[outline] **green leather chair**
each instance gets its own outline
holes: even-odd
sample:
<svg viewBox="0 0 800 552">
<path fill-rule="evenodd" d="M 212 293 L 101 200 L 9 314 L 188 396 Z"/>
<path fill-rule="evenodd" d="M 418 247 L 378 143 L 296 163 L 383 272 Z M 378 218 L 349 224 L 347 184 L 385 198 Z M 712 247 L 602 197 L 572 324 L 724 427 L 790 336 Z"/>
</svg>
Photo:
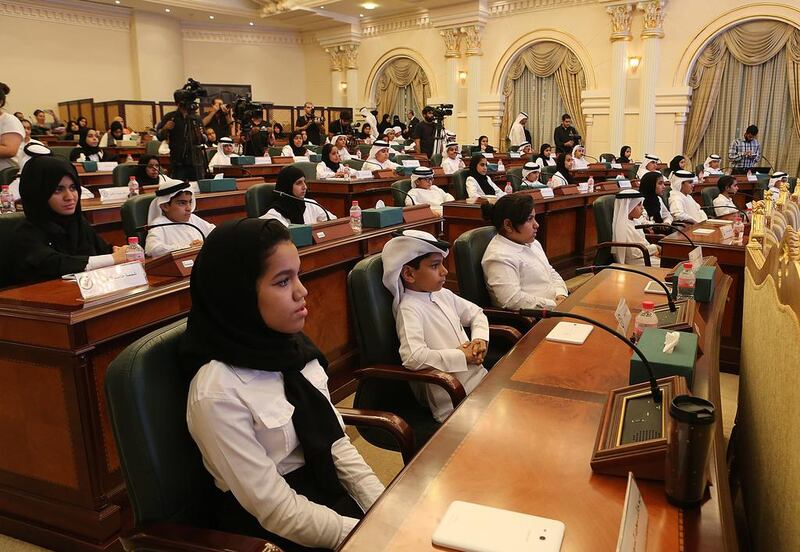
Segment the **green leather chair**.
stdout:
<svg viewBox="0 0 800 552">
<path fill-rule="evenodd" d="M 17 166 L 13 166 L 0 170 L 0 186 L 4 186 L 8 185 L 18 176 L 19 170 Z"/>
<path fill-rule="evenodd" d="M 547 165 L 542 168 L 541 172 L 540 179 L 545 184 L 558 170 L 556 166 Z"/>
<path fill-rule="evenodd" d="M 158 155 L 158 151 L 161 143 L 162 142 L 154 139 L 146 143 L 146 149 L 145 153 L 148 155 Z"/>
<path fill-rule="evenodd" d="M 701 198 L 703 206 L 711 209 L 706 211 L 710 215 L 708 216 L 713 218 L 713 202 L 720 194 L 718 187 L 714 186 L 708 186 L 703 188 L 701 192 Z"/>
<path fill-rule="evenodd" d="M 522 167 L 515 167 L 508 170 L 507 173 L 511 178 L 512 187 L 515 192 L 521 190 L 523 181 L 522 172 Z M 541 172 L 540 174 L 540 180 L 541 178 Z"/>
<path fill-rule="evenodd" d="M 361 170 L 363 166 L 364 160 L 353 157 L 349 159 L 341 162 L 351 168 L 357 170 Z"/>
<path fill-rule="evenodd" d="M 403 152 L 405 147 L 404 144 L 391 144 L 390 146 L 390 150 L 391 149 L 398 152 Z"/>
<path fill-rule="evenodd" d="M 322 146 L 314 145 L 306 145 L 307 149 L 317 154 L 321 154 Z"/>
<path fill-rule="evenodd" d="M 796 177 L 789 177 L 788 180 L 789 188 L 791 193 L 793 193 L 795 189 L 797 182 L 798 177 L 794 176 Z"/>
<path fill-rule="evenodd" d="M 247 189 L 245 196 L 245 203 L 247 216 L 251 218 L 257 218 L 266 213 L 269 209 L 274 199 L 272 193 L 275 187 L 275 183 L 255 184 Z"/>
<path fill-rule="evenodd" d="M 399 192 L 398 190 L 408 193 L 411 189 L 411 182 L 410 178 L 396 181 L 391 185 L 392 191 L 393 202 L 393 206 L 398 207 L 405 206 L 406 196 L 405 194 Z"/>
<path fill-rule="evenodd" d="M 650 257 L 646 247 L 638 243 L 616 242 L 613 241 L 613 232 L 612 228 L 614 205 L 615 198 L 614 193 L 597 198 L 592 205 L 596 228 L 598 244 L 594 261 L 594 265 L 606 265 L 616 262 L 611 251 L 611 247 L 626 247 L 639 249 L 642 253 L 645 266 L 651 266 Z"/>
<path fill-rule="evenodd" d="M 770 176 L 767 174 L 756 173 L 757 182 L 755 187 L 762 192 L 760 198 L 763 198 L 763 191 L 767 189 L 769 185 Z"/>
<path fill-rule="evenodd" d="M 282 156 L 282 147 L 269 147 L 268 150 L 270 157 L 275 157 Z"/>
<path fill-rule="evenodd" d="M 20 212 L 0 214 L 0 256 L 3 260 L 0 264 L 0 289 L 15 284 L 13 270 L 13 263 L 9 261 L 12 257 L 13 234 L 15 230 L 25 219 L 24 213 Z"/>
<path fill-rule="evenodd" d="M 460 169 L 452 174 L 451 184 L 452 188 L 451 193 L 456 200 L 460 200 L 467 199 L 466 180 L 469 174 L 468 169 Z"/>
<path fill-rule="evenodd" d="M 616 160 L 616 156 L 612 153 L 602 153 L 604 154 L 600 154 L 599 159 L 600 162 L 610 163 L 614 163 Z"/>
<path fill-rule="evenodd" d="M 436 153 L 431 156 L 430 161 L 430 166 L 433 167 L 437 167 L 441 166 L 442 158 L 442 154 L 440 153 Z"/>
<path fill-rule="evenodd" d="M 316 174 L 316 163 L 308 162 L 297 162 L 290 164 L 293 166 L 301 170 L 304 174 L 306 181 L 315 180 L 317 179 Z"/>
<path fill-rule="evenodd" d="M 155 198 L 155 194 L 142 194 L 126 199 L 121 208 L 121 216 L 123 228 L 127 237 L 138 237 L 140 246 L 144 247 L 147 233 L 145 230 L 137 231 L 137 228 L 148 223 L 148 211 L 151 203 Z"/>
<path fill-rule="evenodd" d="M 697 163 L 695 167 L 695 171 L 694 171 L 696 175 L 700 173 L 700 172 L 704 170 L 704 164 L 702 163 Z"/>
<path fill-rule="evenodd" d="M 207 166 L 210 164 L 211 160 L 217 152 L 217 148 L 205 148 L 203 154 L 204 152 L 205 165 Z"/>
<path fill-rule="evenodd" d="M 477 150 L 479 146 L 473 145 L 462 145 L 462 151 L 461 149 L 462 158 L 467 159 L 471 158 L 472 152 L 473 150 Z"/>
<path fill-rule="evenodd" d="M 372 147 L 371 145 L 367 144 L 359 144 L 357 145 L 359 152 L 360 150 L 362 159 L 367 159 L 367 158 Z"/>
<path fill-rule="evenodd" d="M 509 152 L 514 152 L 518 151 L 519 147 L 520 146 L 510 146 L 508 149 Z"/>
<path fill-rule="evenodd" d="M 130 178 L 130 176 L 136 176 L 138 168 L 138 163 L 122 163 L 124 164 L 119 164 L 113 169 L 112 176 L 113 185 L 118 187 L 127 186 Z"/>
<path fill-rule="evenodd" d="M 635 179 L 640 165 L 640 163 L 635 163 L 633 167 L 629 169 L 625 175 L 626 179 L 630 180 Z"/>
<path fill-rule="evenodd" d="M 70 160 L 70 156 L 73 150 L 78 148 L 74 146 L 53 146 L 49 148 L 55 157 L 59 157 L 68 161 Z"/>
</svg>

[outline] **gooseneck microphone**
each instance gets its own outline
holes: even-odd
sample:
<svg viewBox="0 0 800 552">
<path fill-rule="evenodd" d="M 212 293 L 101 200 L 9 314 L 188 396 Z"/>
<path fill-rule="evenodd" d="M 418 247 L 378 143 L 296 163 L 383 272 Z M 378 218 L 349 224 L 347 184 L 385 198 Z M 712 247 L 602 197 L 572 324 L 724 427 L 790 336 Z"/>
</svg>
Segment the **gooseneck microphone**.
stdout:
<svg viewBox="0 0 800 552">
<path fill-rule="evenodd" d="M 187 222 L 170 222 L 166 223 L 149 224 L 140 226 L 135 229 L 137 231 L 149 230 L 160 227 L 175 226 L 188 226 L 194 228 L 201 236 L 204 241 L 206 236 L 199 227 L 191 223 Z"/>
<path fill-rule="evenodd" d="M 572 313 L 568 313 L 557 311 L 553 311 L 546 309 L 520 309 L 517 313 L 523 316 L 534 317 L 543 319 L 552 317 L 569 318 L 583 321 L 598 327 L 604 330 L 617 338 L 638 354 L 646 368 L 654 403 L 660 403 L 662 399 L 662 393 L 657 383 L 652 367 L 647 359 L 637 346 L 624 336 L 606 325 L 584 316 Z"/>
<path fill-rule="evenodd" d="M 740 213 L 744 215 L 745 219 L 749 221 L 748 215 L 746 211 L 727 205 L 722 206 L 702 206 L 700 210 L 707 212 L 713 216 L 717 216 L 716 213 L 716 209 L 727 209 L 731 212 L 724 214 L 730 214 L 736 212 Z"/>
<path fill-rule="evenodd" d="M 591 266 L 581 267 L 576 269 L 576 274 L 582 274 L 591 272 L 595 274 L 605 269 L 615 270 L 633 273 L 644 276 L 658 283 L 662 287 L 665 292 L 669 306 L 670 312 L 677 312 L 677 307 L 671 297 L 671 292 L 664 282 L 646 272 L 626 267 L 611 265 L 589 265 Z"/>
<path fill-rule="evenodd" d="M 315 205 L 322 209 L 326 217 L 326 222 L 331 220 L 329 211 L 320 205 L 320 204 L 313 200 L 303 198 L 299 198 L 287 193 L 277 190 L 273 190 L 273 193 L 280 196 L 290 198 L 297 201 Z"/>
<path fill-rule="evenodd" d="M 682 230 L 675 225 L 655 223 L 648 223 L 646 224 L 641 224 L 635 225 L 635 229 L 660 228 L 667 228 L 672 229 L 685 237 L 692 247 L 696 247 L 696 245 L 690 237 Z"/>
<path fill-rule="evenodd" d="M 402 194 L 406 197 L 411 200 L 413 206 L 417 204 L 413 197 L 407 192 L 403 190 L 397 188 L 385 187 L 380 188 L 372 188 L 364 190 L 364 192 L 374 192 L 385 191 L 398 192 Z"/>
<path fill-rule="evenodd" d="M 596 163 L 600 163 L 599 159 L 593 156 L 589 155 L 585 153 L 584 152 L 584 157 L 587 157 L 594 160 Z"/>
</svg>

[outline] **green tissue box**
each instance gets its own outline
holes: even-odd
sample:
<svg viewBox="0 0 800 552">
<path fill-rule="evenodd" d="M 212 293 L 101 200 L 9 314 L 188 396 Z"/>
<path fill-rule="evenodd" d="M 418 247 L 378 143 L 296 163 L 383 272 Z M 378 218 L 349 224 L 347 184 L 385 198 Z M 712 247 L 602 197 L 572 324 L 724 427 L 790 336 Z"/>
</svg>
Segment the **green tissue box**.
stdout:
<svg viewBox="0 0 800 552">
<path fill-rule="evenodd" d="M 487 166 L 488 171 L 494 172 L 498 171 L 499 164 L 497 163 L 487 163 L 488 168 Z"/>
<path fill-rule="evenodd" d="M 416 167 L 404 166 L 399 166 L 395 168 L 395 172 L 400 175 L 407 176 L 411 176 L 415 168 Z"/>
<path fill-rule="evenodd" d="M 362 226 L 369 228 L 382 228 L 403 223 L 403 211 L 402 207 L 386 207 L 382 208 L 362 209 Z"/>
<path fill-rule="evenodd" d="M 83 165 L 84 172 L 96 172 L 98 168 L 97 162 L 95 161 L 85 161 L 84 160 Z"/>
<path fill-rule="evenodd" d="M 236 178 L 223 178 L 221 179 L 202 179 L 198 181 L 198 186 L 201 192 L 206 193 L 211 192 L 236 191 Z"/>
<path fill-rule="evenodd" d="M 307 157 L 309 157 L 309 161 L 313 163 L 317 163 L 321 161 L 323 159 L 322 158 L 321 154 L 311 154 Z"/>
<path fill-rule="evenodd" d="M 695 273 L 696 280 L 694 298 L 698 302 L 711 302 L 714 296 L 715 274 L 716 266 L 701 266 Z M 672 290 L 673 299 L 677 298 L 678 285 L 677 287 L 678 272 L 682 269 L 682 263 L 676 266 L 676 272 L 673 276 L 673 285 Z"/>
<path fill-rule="evenodd" d="M 656 379 L 677 375 L 685 377 L 690 388 L 693 382 L 694 368 L 697 355 L 698 339 L 696 334 L 684 332 L 680 332 L 680 340 L 671 354 L 664 353 L 663 349 L 665 337 L 668 332 L 662 329 L 646 328 L 643 332 L 637 345 L 648 360 L 654 372 Z M 631 357 L 629 379 L 630 385 L 647 381 L 649 376 L 646 368 L 638 354 L 634 352 Z"/>
<path fill-rule="evenodd" d="M 312 232 L 311 225 L 303 224 L 290 224 L 288 228 L 290 235 L 292 241 L 297 248 L 310 245 L 313 243 L 312 237 Z"/>
<path fill-rule="evenodd" d="M 230 162 L 231 160 L 231 165 L 238 166 L 247 165 L 251 165 L 255 164 L 255 157 L 253 156 L 242 155 L 242 156 L 231 157 Z"/>
</svg>

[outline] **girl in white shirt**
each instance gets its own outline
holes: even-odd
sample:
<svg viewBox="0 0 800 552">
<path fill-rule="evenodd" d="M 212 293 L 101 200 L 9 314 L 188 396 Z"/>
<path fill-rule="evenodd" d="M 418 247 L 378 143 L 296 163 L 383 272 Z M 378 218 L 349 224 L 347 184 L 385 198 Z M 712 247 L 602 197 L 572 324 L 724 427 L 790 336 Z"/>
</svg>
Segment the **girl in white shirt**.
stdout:
<svg viewBox="0 0 800 552">
<path fill-rule="evenodd" d="M 670 177 L 671 186 L 671 190 L 669 198 L 669 205 L 671 214 L 676 221 L 692 224 L 705 221 L 708 217 L 701 207 L 691 195 L 695 180 L 695 175 L 688 171 L 680 170 L 672 173 Z"/>
<path fill-rule="evenodd" d="M 4 83 L 0 82 L 0 170 L 13 166 L 12 160 L 18 153 L 26 134 L 22 124 L 16 116 L 6 112 L 2 109 L 6 102 L 6 97 L 10 92 L 10 88 Z"/>
<path fill-rule="evenodd" d="M 431 168 L 419 166 L 414 169 L 411 176 L 411 189 L 405 199 L 405 205 L 412 205 L 412 199 L 417 204 L 428 204 L 434 212 L 441 216 L 443 212 L 442 204 L 449 201 L 455 201 L 454 197 L 437 186 L 433 184 L 433 179 L 434 175 Z"/>
<path fill-rule="evenodd" d="M 469 175 L 466 180 L 466 190 L 468 198 L 474 198 L 488 196 L 500 197 L 506 194 L 487 176 L 488 168 L 488 162 L 482 154 L 476 154 L 471 157 L 469 169 Z"/>
<path fill-rule="evenodd" d="M 86 132 L 81 134 L 78 147 L 73 149 L 70 155 L 70 161 L 75 162 L 86 162 L 84 161 L 97 162 L 102 161 L 104 156 L 103 150 L 98 146 L 100 138 L 98 130 L 90 129 Z"/>
<path fill-rule="evenodd" d="M 231 164 L 230 158 L 238 155 L 233 153 L 234 149 L 234 145 L 233 140 L 229 137 L 223 137 L 218 140 L 217 151 L 209 162 L 209 171 L 213 173 L 214 167 L 219 166 L 230 166 Z"/>
<path fill-rule="evenodd" d="M 549 180 L 547 185 L 552 188 L 557 188 L 561 186 L 574 184 L 575 180 L 570 172 L 572 168 L 573 160 L 571 153 L 559 153 L 557 157 L 556 164 L 557 170 Z"/>
<path fill-rule="evenodd" d="M 308 156 L 309 153 L 303 144 L 303 133 L 300 131 L 295 131 L 291 133 L 289 143 L 283 147 L 281 155 L 285 157 L 303 157 Z"/>
<path fill-rule="evenodd" d="M 192 306 L 181 348 L 186 366 L 195 371 L 187 401 L 187 425 L 218 488 L 226 494 L 215 511 L 216 529 L 265 538 L 288 551 L 338 548 L 362 516 L 385 489 L 350 442 L 330 398 L 325 370 L 328 361 L 302 330 L 307 316 L 306 289 L 299 279 L 300 259 L 285 227 L 274 221 L 244 219 L 224 224 L 210 235 L 194 265 L 191 284 Z"/>
<path fill-rule="evenodd" d="M 373 143 L 368 156 L 363 166 L 363 170 L 370 170 L 372 171 L 386 169 L 395 169 L 399 165 L 389 160 L 390 154 L 390 148 L 388 143 L 379 139 Z"/>
<path fill-rule="evenodd" d="M 335 147 L 338 150 L 340 161 L 346 161 L 352 158 L 352 157 L 347 148 L 347 136 L 343 135 L 337 135 L 332 138 L 331 142 Z"/>
<path fill-rule="evenodd" d="M 540 243 L 535 240 L 539 226 L 535 219 L 534 202 L 530 194 L 510 194 L 499 199 L 494 205 L 487 203 L 481 206 L 483 218 L 494 226 L 498 233 L 490 242 L 481 261 L 488 292 L 495 307 L 513 310 L 525 308 L 554 308 L 567 297 L 568 292 L 564 281 L 550 264 Z"/>
<path fill-rule="evenodd" d="M 354 177 L 358 171 L 340 163 L 339 151 L 333 144 L 325 144 L 322 149 L 321 154 L 322 160 L 316 165 L 316 175 L 318 179 L 338 178 L 348 176 Z"/>
<path fill-rule="evenodd" d="M 637 178 L 640 179 L 648 172 L 657 172 L 658 170 L 657 166 L 659 162 L 659 158 L 653 155 L 649 154 L 645 154 L 644 159 L 640 164 L 637 173 Z"/>
<path fill-rule="evenodd" d="M 338 218 L 325 209 L 315 201 L 306 196 L 307 190 L 304 173 L 296 167 L 290 165 L 282 168 L 278 175 L 275 188 L 275 192 L 280 192 L 284 195 L 278 194 L 271 207 L 260 219 L 277 219 L 286 226 L 290 224 L 312 224 Z"/>
<path fill-rule="evenodd" d="M 710 154 L 706 159 L 703 166 L 703 171 L 705 175 L 720 175 L 724 174 L 720 167 L 721 163 L 721 157 L 716 154 Z"/>
<path fill-rule="evenodd" d="M 445 174 L 452 174 L 461 169 L 465 168 L 465 164 L 458 154 L 459 148 L 459 144 L 451 142 L 446 145 L 446 155 L 442 160 L 441 166 L 443 169 Z"/>
<path fill-rule="evenodd" d="M 661 195 L 664 191 L 665 187 L 664 179 L 663 175 L 657 172 L 649 172 L 644 175 L 640 182 L 639 191 L 643 195 L 644 199 L 643 205 L 644 211 L 643 215 L 650 221 L 656 224 L 662 224 L 669 225 L 673 223 L 673 218 L 663 201 Z M 670 234 L 672 230 L 665 228 L 656 227 L 651 230 L 659 234 Z"/>
<path fill-rule="evenodd" d="M 651 259 L 651 266 L 660 266 L 660 247 L 647 241 L 643 230 L 635 228 L 643 212 L 643 205 L 644 197 L 637 189 L 626 189 L 621 191 L 615 196 L 614 211 L 612 226 L 613 242 L 638 243 L 646 247 Z M 619 264 L 644 265 L 644 257 L 640 249 L 625 247 L 613 247 L 612 252 Z"/>
<path fill-rule="evenodd" d="M 727 175 L 720 177 L 717 183 L 720 193 L 713 201 L 715 215 L 718 217 L 738 213 L 738 208 L 733 201 L 733 197 L 738 191 L 738 185 L 734 176 Z"/>
<path fill-rule="evenodd" d="M 540 148 L 540 153 L 534 160 L 542 169 L 546 166 L 556 166 L 556 159 L 553 155 L 551 146 L 545 142 Z"/>
<path fill-rule="evenodd" d="M 580 145 L 576 145 L 573 147 L 572 154 L 573 162 L 572 166 L 572 170 L 584 170 L 588 169 L 588 162 L 585 156 L 585 148 Z"/>
<path fill-rule="evenodd" d="M 179 223 L 187 223 L 187 225 L 172 225 L 153 228 L 148 231 L 145 242 L 145 252 L 147 256 L 156 257 L 164 255 L 177 250 L 201 246 L 205 238 L 215 229 L 215 225 L 207 222 L 193 213 L 196 208 L 196 202 L 194 194 L 188 182 L 171 179 L 164 179 L 159 185 L 156 196 L 150 204 L 148 215 L 148 225 Z"/>
</svg>

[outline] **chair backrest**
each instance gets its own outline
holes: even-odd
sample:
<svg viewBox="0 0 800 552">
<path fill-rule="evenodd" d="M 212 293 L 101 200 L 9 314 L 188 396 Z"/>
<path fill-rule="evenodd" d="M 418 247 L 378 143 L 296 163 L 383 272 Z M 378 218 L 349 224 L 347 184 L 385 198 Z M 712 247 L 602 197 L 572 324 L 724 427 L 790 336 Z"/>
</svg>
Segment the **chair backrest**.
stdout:
<svg viewBox="0 0 800 552">
<path fill-rule="evenodd" d="M 547 165 L 542 168 L 541 172 L 540 181 L 541 179 L 544 183 L 558 171 L 557 166 L 552 165 Z"/>
<path fill-rule="evenodd" d="M 602 153 L 599 157 L 599 161 L 602 162 L 613 163 L 617 160 L 616 159 L 615 155 L 612 153 Z"/>
<path fill-rule="evenodd" d="M 592 205 L 595 222 L 598 243 L 607 242 L 612 241 L 613 235 L 612 227 L 615 196 L 612 194 L 608 194 L 596 199 Z M 610 248 L 597 249 L 594 264 L 609 264 L 614 262 L 613 256 Z"/>
<path fill-rule="evenodd" d="M 704 207 L 713 207 L 713 202 L 720 194 L 718 187 L 714 186 L 707 186 L 701 190 L 701 197 L 702 203 Z"/>
<path fill-rule="evenodd" d="M 49 148 L 55 157 L 59 157 L 68 161 L 70 160 L 70 156 L 72 152 L 77 147 L 73 146 L 53 146 Z"/>
<path fill-rule="evenodd" d="M 508 149 L 509 152 L 514 152 L 518 151 L 519 147 L 518 145 L 513 145 L 515 146 L 510 146 Z"/>
<path fill-rule="evenodd" d="M 519 190 L 521 186 L 522 182 L 522 167 L 514 167 L 514 168 L 507 170 L 507 174 L 513 176 L 510 180 L 512 184 L 512 187 L 515 192 Z"/>
<path fill-rule="evenodd" d="M 695 174 L 699 174 L 700 172 L 704 170 L 704 165 L 703 163 L 699 163 L 695 165 Z"/>
<path fill-rule="evenodd" d="M 147 231 L 138 231 L 135 229 L 148 223 L 148 211 L 151 203 L 155 198 L 155 194 L 141 194 L 136 196 L 129 198 L 124 202 L 121 208 L 121 216 L 123 228 L 127 237 L 138 237 L 140 245 L 144 248 Z"/>
<path fill-rule="evenodd" d="M 467 159 L 471 158 L 472 152 L 473 150 L 477 150 L 479 146 L 475 145 L 462 145 L 462 158 Z"/>
<path fill-rule="evenodd" d="M 664 187 L 664 191 L 663 191 L 661 196 L 665 206 L 669 211 L 669 199 L 671 191 L 671 186 L 667 183 Z"/>
<path fill-rule="evenodd" d="M 400 364 L 399 345 L 394 316 L 392 310 L 392 296 L 382 283 L 383 269 L 381 253 L 360 260 L 349 274 L 347 279 L 349 304 L 352 311 L 362 365 L 385 364 Z"/>
<path fill-rule="evenodd" d="M 372 147 L 371 145 L 367 144 L 358 144 L 357 147 L 361 153 L 361 155 L 363 159 L 367 159 L 367 158 Z"/>
<path fill-rule="evenodd" d="M 186 421 L 187 397 L 192 374 L 180 366 L 179 345 L 187 324 L 183 320 L 152 332 L 129 345 L 110 364 L 105 375 L 105 392 L 111 425 L 137 526 L 153 522 L 169 522 L 208 527 L 208 510 L 220 495 L 202 461 L 201 453 L 189 433 Z"/>
<path fill-rule="evenodd" d="M 795 189 L 797 182 L 798 177 L 794 176 L 796 177 L 790 177 L 788 178 L 789 190 L 793 193 Z"/>
<path fill-rule="evenodd" d="M 468 169 L 460 169 L 453 173 L 451 182 L 452 188 L 451 192 L 455 199 L 458 200 L 467 199 L 466 180 L 469 174 Z"/>
<path fill-rule="evenodd" d="M 313 145 L 310 144 L 306 146 L 308 150 L 318 154 L 321 153 L 322 147 L 323 146 Z"/>
<path fill-rule="evenodd" d="M 209 165 L 212 159 L 217 152 L 217 148 L 205 148 L 204 152 L 205 165 Z"/>
<path fill-rule="evenodd" d="M 628 180 L 632 180 L 632 179 L 636 178 L 637 173 L 640 165 L 640 163 L 635 163 L 627 172 L 625 176 Z"/>
<path fill-rule="evenodd" d="M 756 173 L 757 183 L 757 188 L 761 190 L 766 190 L 769 186 L 770 175 L 766 174 Z"/>
<path fill-rule="evenodd" d="M 392 190 L 393 202 L 394 207 L 401 207 L 405 205 L 406 198 L 405 194 L 399 192 L 398 190 L 408 193 L 411 189 L 411 182 L 410 178 L 396 181 L 391 185 Z"/>
<path fill-rule="evenodd" d="M 21 212 L 16 212 L 0 215 L 0 256 L 3 260 L 0 264 L 0 288 L 6 287 L 14 284 L 13 264 L 11 261 L 12 255 L 13 233 L 19 224 L 25 220 L 25 215 Z"/>
<path fill-rule="evenodd" d="M 152 140 L 146 143 L 146 154 L 151 155 L 158 155 L 158 151 L 161 143 L 161 141 L 156 140 Z"/>
<path fill-rule="evenodd" d="M 251 218 L 257 218 L 266 213 L 269 209 L 273 201 L 273 191 L 275 187 L 275 183 L 255 184 L 247 189 L 245 196 L 245 203 L 247 216 Z"/>
<path fill-rule="evenodd" d="M 440 153 L 436 153 L 432 155 L 430 159 L 430 163 L 431 167 L 436 167 L 441 166 L 442 158 L 442 154 Z"/>
<path fill-rule="evenodd" d="M 349 167 L 357 170 L 361 170 L 363 166 L 364 162 L 362 159 L 355 158 L 351 158 L 342 162 Z"/>
<path fill-rule="evenodd" d="M 411 160 L 415 159 L 412 155 L 404 154 L 398 154 L 393 157 L 393 160 L 395 163 L 402 164 L 402 161 L 407 160 Z"/>
<path fill-rule="evenodd" d="M 124 164 L 119 164 L 113 169 L 112 176 L 112 181 L 115 186 L 119 187 L 124 186 L 128 186 L 130 176 L 136 176 L 138 165 L 137 163 L 122 163 Z"/>
<path fill-rule="evenodd" d="M 304 174 L 306 181 L 312 180 L 316 180 L 316 164 L 311 162 L 304 162 L 298 162 L 292 163 L 292 167 L 293 166 L 301 170 Z"/>
<path fill-rule="evenodd" d="M 485 279 L 481 263 L 484 254 L 489 243 L 496 234 L 494 226 L 486 226 L 467 231 L 459 236 L 454 242 L 453 251 L 459 287 L 459 295 L 468 300 L 482 307 L 491 307 L 491 300 L 486 287 Z"/>
<path fill-rule="evenodd" d="M 8 185 L 18 176 L 19 170 L 17 166 L 13 166 L 0 170 L 0 186 Z"/>
<path fill-rule="evenodd" d="M 282 147 L 268 147 L 268 152 L 270 156 L 271 157 L 282 156 Z"/>
</svg>

